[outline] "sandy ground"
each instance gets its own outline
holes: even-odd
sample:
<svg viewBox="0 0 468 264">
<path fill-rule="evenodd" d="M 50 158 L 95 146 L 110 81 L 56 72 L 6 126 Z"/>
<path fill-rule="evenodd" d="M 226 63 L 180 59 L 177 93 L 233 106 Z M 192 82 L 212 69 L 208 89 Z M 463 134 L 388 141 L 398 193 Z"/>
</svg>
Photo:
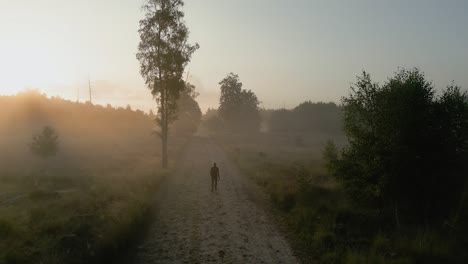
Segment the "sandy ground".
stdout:
<svg viewBox="0 0 468 264">
<path fill-rule="evenodd" d="M 292 251 L 285 239 L 268 217 L 267 213 L 258 206 L 250 199 L 251 195 L 246 187 L 249 184 L 234 165 L 226 157 L 225 153 L 216 145 L 207 138 L 195 137 L 186 150 L 174 175 L 167 179 L 158 194 L 156 209 L 156 219 L 145 241 L 138 247 L 134 263 L 138 264 L 149 263 L 298 263 L 297 259 L 293 255 Z M 218 191 L 211 192 L 209 170 L 212 162 L 217 162 L 220 168 L 221 180 L 218 185 Z"/>
</svg>

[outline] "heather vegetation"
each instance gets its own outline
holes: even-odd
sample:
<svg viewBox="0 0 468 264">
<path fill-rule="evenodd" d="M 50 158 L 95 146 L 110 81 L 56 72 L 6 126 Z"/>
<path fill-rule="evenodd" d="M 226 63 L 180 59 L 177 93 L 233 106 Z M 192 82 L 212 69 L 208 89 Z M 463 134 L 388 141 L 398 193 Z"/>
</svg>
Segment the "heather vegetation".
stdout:
<svg viewBox="0 0 468 264">
<path fill-rule="evenodd" d="M 0 205 L 0 263 L 100 263 L 111 261 L 111 257 L 131 245 L 145 229 L 146 223 L 150 220 L 153 198 L 160 181 L 170 170 L 162 170 L 158 148 L 161 141 L 151 132 L 156 125 L 154 121 L 155 117 L 138 110 L 71 102 L 60 98 L 49 98 L 35 91 L 30 91 L 14 96 L 1 96 L 0 100 L 3 110 L 0 114 Z M 172 146 L 170 150 L 172 167 L 189 136 L 195 131 L 201 114 L 197 105 L 192 105 L 189 110 L 185 110 L 174 124 Z M 191 101 L 183 96 L 180 100 Z"/>
<path fill-rule="evenodd" d="M 268 193 L 273 204 L 289 228 L 297 251 L 305 262 L 336 263 L 464 263 L 468 258 L 464 249 L 468 246 L 466 198 L 468 167 L 468 113 L 467 94 L 455 85 L 451 85 L 437 94 L 432 83 L 417 69 L 406 70 L 402 69 L 383 84 L 374 83 L 369 74 L 364 73 L 351 88 L 349 95 L 344 97 L 341 105 L 306 102 L 291 110 L 273 110 L 266 114 L 266 123 L 270 129 L 266 132 L 233 135 L 219 130 L 215 137 L 225 148 L 244 173 Z"/>
</svg>

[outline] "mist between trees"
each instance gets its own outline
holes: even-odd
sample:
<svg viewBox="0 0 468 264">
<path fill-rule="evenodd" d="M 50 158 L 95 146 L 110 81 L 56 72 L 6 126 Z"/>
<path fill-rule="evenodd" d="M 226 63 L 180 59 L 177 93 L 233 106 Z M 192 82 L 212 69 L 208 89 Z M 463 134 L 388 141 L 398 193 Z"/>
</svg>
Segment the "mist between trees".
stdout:
<svg viewBox="0 0 468 264">
<path fill-rule="evenodd" d="M 36 91 L 27 91 L 14 96 L 0 96 L 0 149 L 0 263 L 104 263 L 112 261 L 113 256 L 132 245 L 150 221 L 153 197 L 160 181 L 167 172 L 161 169 L 160 138 L 153 132 L 157 131 L 154 114 L 131 109 L 131 107 L 121 108 L 73 102 L 56 97 L 50 98 Z M 202 114 L 194 98 L 195 94 L 191 85 L 181 95 L 177 103 L 181 106 L 170 132 L 172 136 L 170 154 L 176 158 L 198 126 Z M 170 160 L 171 168 L 176 160 Z"/>
<path fill-rule="evenodd" d="M 114 108 L 110 105 L 105 106 L 95 105 L 89 103 L 76 103 L 57 97 L 49 98 L 33 89 L 14 96 L 0 96 L 0 102 L 4 110 L 0 114 L 0 141 L 4 148 L 2 161 L 26 157 L 30 150 L 28 146 L 31 142 L 33 134 L 41 132 L 44 127 L 48 126 L 59 135 L 60 148 L 57 155 L 59 159 L 63 156 L 68 156 L 70 152 L 77 154 L 82 158 L 93 162 L 93 157 L 99 155 L 103 151 L 112 149 L 117 152 L 121 149 L 129 149 L 140 146 L 147 148 L 155 149 L 152 153 L 159 155 L 157 150 L 158 138 L 150 131 L 157 131 L 155 121 L 156 117 L 151 110 L 149 114 L 139 110 L 132 110 L 130 106 Z M 176 135 L 190 135 L 197 129 L 201 114 L 198 104 L 194 99 L 196 95 L 194 86 L 187 86 L 176 103 L 180 105 L 180 110 L 175 113 L 174 124 L 171 134 Z M 147 146 L 147 142 L 153 142 L 156 146 Z M 26 146 L 22 148 L 9 149 L 17 146 Z"/>
<path fill-rule="evenodd" d="M 221 96 L 220 98 L 219 109 L 208 109 L 204 117 L 205 123 L 212 131 L 238 133 L 259 132 L 298 133 L 319 133 L 337 135 L 343 134 L 341 127 L 341 109 L 335 103 L 314 103 L 307 101 L 290 110 L 285 109 L 271 110 L 263 109 L 259 108 L 260 102 L 251 90 L 242 89 L 243 86 L 238 75 L 231 73 L 220 82 Z"/>
</svg>

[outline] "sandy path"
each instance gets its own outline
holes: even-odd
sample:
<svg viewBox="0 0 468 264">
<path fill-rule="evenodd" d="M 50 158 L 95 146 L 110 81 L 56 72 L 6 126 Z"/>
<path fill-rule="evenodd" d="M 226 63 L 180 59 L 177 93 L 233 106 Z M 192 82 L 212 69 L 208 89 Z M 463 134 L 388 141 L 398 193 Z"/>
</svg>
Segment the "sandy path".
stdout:
<svg viewBox="0 0 468 264">
<path fill-rule="evenodd" d="M 206 138 L 196 137 L 188 147 L 174 175 L 167 179 L 159 192 L 157 205 L 156 220 L 147 238 L 137 250 L 135 263 L 281 263 L 298 263 L 284 238 L 268 218 L 267 214 L 253 202 L 249 200 L 249 196 L 245 188 L 245 182 L 233 164 L 229 162 L 222 150 Z M 211 193 L 210 188 L 209 168 L 213 161 L 217 162 L 220 168 L 221 178 L 217 192 Z"/>
</svg>

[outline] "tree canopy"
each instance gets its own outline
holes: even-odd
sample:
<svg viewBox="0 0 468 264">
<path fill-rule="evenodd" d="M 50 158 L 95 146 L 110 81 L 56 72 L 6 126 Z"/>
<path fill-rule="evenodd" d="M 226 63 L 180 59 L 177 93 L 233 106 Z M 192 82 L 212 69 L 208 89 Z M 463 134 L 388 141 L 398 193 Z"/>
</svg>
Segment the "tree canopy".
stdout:
<svg viewBox="0 0 468 264">
<path fill-rule="evenodd" d="M 352 87 L 349 96 L 343 98 L 344 128 L 350 144 L 343 149 L 339 155 L 333 155 L 334 151 L 327 147 L 328 166 L 334 175 L 343 183 L 346 190 L 355 201 L 380 210 L 392 208 L 398 224 L 400 215 L 404 216 L 407 222 L 416 221 L 420 222 L 435 221 L 453 216 L 459 206 L 466 189 L 468 150 L 468 106 L 466 102 L 467 94 L 462 92 L 458 86 L 450 85 L 440 96 L 436 96 L 433 84 L 425 79 L 425 75 L 417 69 L 406 70 L 402 69 L 382 85 L 373 82 L 370 75 L 364 71 Z"/>
<path fill-rule="evenodd" d="M 181 93 L 186 87 L 185 83 L 182 77 L 186 66 L 190 60 L 193 53 L 199 47 L 197 43 L 193 45 L 188 43 L 189 32 L 184 20 L 184 14 L 181 9 L 185 3 L 181 0 L 146 0 L 143 8 L 146 12 L 144 19 L 140 20 L 140 42 L 138 48 L 138 52 L 136 56 L 140 63 L 140 72 L 152 94 L 158 104 L 158 123 L 161 127 L 162 149 L 162 159 L 163 167 L 167 167 L 168 160 L 167 153 L 168 131 L 169 123 L 174 120 L 177 109 L 177 101 Z"/>
<path fill-rule="evenodd" d="M 231 73 L 220 81 L 221 96 L 220 97 L 220 105 L 218 110 L 219 116 L 227 127 L 228 128 L 233 131 L 258 131 L 260 125 L 259 102 L 255 94 L 250 90 L 242 89 L 242 84 L 237 74 Z"/>
<path fill-rule="evenodd" d="M 271 112 L 269 126 L 271 131 L 276 132 L 306 132 L 330 134 L 342 134 L 341 119 L 341 109 L 334 103 L 322 103 L 324 102 L 313 103 L 310 101 L 306 101 L 291 110 L 283 109 L 275 110 Z"/>
</svg>

